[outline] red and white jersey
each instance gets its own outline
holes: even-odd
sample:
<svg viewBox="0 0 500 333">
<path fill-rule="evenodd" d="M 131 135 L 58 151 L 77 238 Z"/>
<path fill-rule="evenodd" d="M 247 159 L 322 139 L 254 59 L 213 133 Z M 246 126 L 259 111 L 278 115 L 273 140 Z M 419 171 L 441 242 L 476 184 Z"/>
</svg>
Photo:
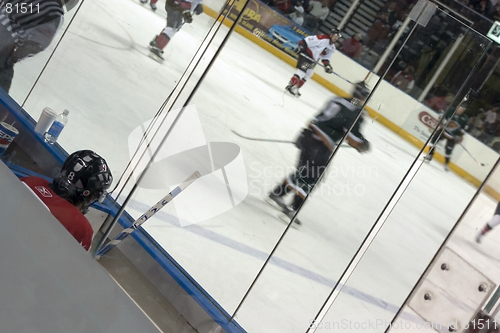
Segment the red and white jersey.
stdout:
<svg viewBox="0 0 500 333">
<path fill-rule="evenodd" d="M 57 219 L 87 251 L 90 249 L 93 233 L 92 227 L 86 217 L 82 213 L 82 212 L 66 200 L 60 197 L 49 187 L 49 183 L 47 180 L 37 177 L 23 177 L 21 179 L 44 204 Z"/>
<path fill-rule="evenodd" d="M 198 4 L 202 3 L 202 0 L 184 0 L 187 2 L 191 2 L 191 8 L 190 6 L 191 12 L 193 12 L 195 8 L 196 8 Z"/>
<path fill-rule="evenodd" d="M 191 11 L 192 14 L 194 10 L 198 4 L 202 3 L 203 0 L 180 0 L 180 2 L 182 10 L 186 10 L 187 9 Z"/>
<path fill-rule="evenodd" d="M 315 35 L 309 36 L 304 39 L 307 45 L 307 47 L 311 50 L 314 61 L 325 60 L 331 61 L 330 60 L 336 48 L 334 43 L 330 43 L 330 36 L 326 34 Z"/>
</svg>

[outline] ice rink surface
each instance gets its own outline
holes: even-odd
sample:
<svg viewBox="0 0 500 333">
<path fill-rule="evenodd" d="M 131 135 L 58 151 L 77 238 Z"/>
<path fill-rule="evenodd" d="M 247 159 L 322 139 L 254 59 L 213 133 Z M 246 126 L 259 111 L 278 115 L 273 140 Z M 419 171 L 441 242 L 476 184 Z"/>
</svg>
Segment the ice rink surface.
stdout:
<svg viewBox="0 0 500 333">
<path fill-rule="evenodd" d="M 272 187 L 293 170 L 298 151 L 292 144 L 249 141 L 234 135 L 233 130 L 251 137 L 293 140 L 333 93 L 311 80 L 301 89 L 302 98 L 294 98 L 284 93 L 284 88 L 296 70 L 234 32 L 190 102 L 195 109 L 206 142 L 230 142 L 237 145 L 246 171 L 247 188 L 232 188 L 247 194 L 241 203 L 206 220 L 185 226 L 180 223 L 175 205 L 169 205 L 143 226 L 211 296 L 231 315 L 236 309 L 264 263 L 287 227 L 276 211 L 263 200 Z M 36 120 L 46 105 L 60 112 L 66 108 L 70 110 L 70 120 L 60 139 L 61 145 L 69 152 L 79 149 L 94 149 L 107 159 L 117 181 L 130 159 L 129 139 L 132 132 L 151 120 L 174 87 L 214 21 L 206 15 L 196 16 L 192 24 L 184 26 L 165 49 L 165 61 L 160 64 L 148 57 L 147 43 L 166 25 L 162 1 L 157 12 L 133 0 L 88 1 L 84 4 L 37 84 L 23 106 Z M 338 150 L 324 180 L 314 191 L 298 215 L 303 224 L 300 228 L 289 228 L 274 255 L 237 313 L 236 319 L 249 333 L 305 332 L 356 251 L 419 153 L 415 147 L 368 116 L 362 131 L 373 147 L 370 153 L 361 155 L 353 149 L 342 147 Z M 439 247 L 476 192 L 476 188 L 433 161 L 422 166 L 326 317 L 324 322 L 337 323 L 345 321 L 359 324 L 335 330 L 345 332 L 382 332 L 402 304 Z M 494 230 L 480 246 L 474 242 L 475 233 L 492 215 L 496 202 L 481 193 L 464 217 L 450 246 L 496 283 L 500 282 L 498 264 L 500 252 Z M 17 65 L 11 95 L 22 104 L 49 54 L 48 50 Z M 133 197 L 126 211 L 136 218 L 166 194 L 168 188 L 142 188 Z M 223 26 L 214 44 L 220 44 L 228 29 Z M 205 64 L 216 50 L 212 47 L 204 58 Z M 359 325 L 371 321 L 378 324 L 361 329 Z M 166 117 L 171 123 L 175 112 Z M 187 136 L 194 135 L 183 127 Z"/>
</svg>

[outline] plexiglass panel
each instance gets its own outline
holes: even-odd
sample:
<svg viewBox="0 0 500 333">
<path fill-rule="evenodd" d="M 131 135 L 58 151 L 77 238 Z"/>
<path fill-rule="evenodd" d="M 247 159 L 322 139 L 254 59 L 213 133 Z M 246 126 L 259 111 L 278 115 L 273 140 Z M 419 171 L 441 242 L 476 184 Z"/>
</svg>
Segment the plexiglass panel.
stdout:
<svg viewBox="0 0 500 333">
<path fill-rule="evenodd" d="M 276 332 L 303 332 L 316 317 L 318 306 L 326 305 L 323 310 L 328 309 L 332 289 L 345 276 L 348 263 L 361 259 L 357 250 L 363 252 L 367 234 L 380 226 L 373 224 L 380 218 L 387 221 L 344 289 L 324 319 L 316 328 L 328 329 L 323 322 L 340 331 L 381 331 L 367 326 L 368 321 L 390 322 L 433 255 L 474 194 L 475 188 L 463 178 L 472 179 L 459 161 L 466 156 L 462 147 L 476 144 L 473 138 L 466 136 L 463 146 L 457 145 L 450 155 L 439 143 L 437 150 L 439 157 L 423 165 L 423 155 L 419 157 L 420 150 L 436 129 L 440 116 L 415 99 L 401 92 L 398 82 L 381 81 L 368 103 L 368 109 L 373 118 L 367 117 L 361 131 L 374 147 L 368 154 L 361 155 L 354 150 L 341 146 L 328 167 L 328 176 L 313 192 L 299 212 L 298 217 L 302 223 L 299 231 L 292 229 L 279 246 L 271 261 L 262 274 L 237 315 L 236 319 L 251 331 L 257 331 L 263 327 Z M 470 57 L 481 60 L 489 42 L 462 26 L 453 31 L 455 38 L 449 41 L 448 47 L 457 50 L 467 49 Z M 409 43 L 419 41 L 428 27 L 409 25 L 410 36 L 402 37 L 399 48 L 394 48 L 394 57 L 387 60 L 387 73 L 398 72 L 400 50 L 405 49 L 404 39 Z M 444 73 L 464 77 L 463 84 L 474 72 L 474 66 L 459 66 L 464 60 L 460 50 L 455 55 L 441 64 L 449 69 Z M 413 180 L 404 194 L 388 217 L 387 203 L 404 182 Z M 458 85 L 453 92 L 457 96 L 449 109 L 453 111 L 462 101 L 464 87 Z M 468 171 L 477 173 L 479 183 L 489 170 L 475 166 Z M 449 166 L 459 175 L 446 171 L 442 164 L 446 155 L 452 159 Z M 455 20 L 438 10 L 435 14 L 442 20 Z M 422 75 L 430 78 L 437 68 L 428 68 Z M 433 227 L 438 229 L 432 236 L 427 235 Z M 357 324 L 352 326 L 339 325 L 350 321 Z M 369 83 L 378 84 L 375 77 Z M 458 181 L 460 190 L 453 187 Z M 438 226 L 431 226 L 439 220 Z M 382 126 L 377 120 L 388 126 Z M 388 129 L 394 129 L 398 135 Z"/>
<path fill-rule="evenodd" d="M 204 14 L 195 16 L 191 25 L 186 25 L 173 37 L 164 52 L 165 63 L 160 63 L 150 58 L 149 43 L 166 25 L 165 2 L 159 3 L 156 11 L 138 1 L 84 1 L 70 26 L 25 103 L 24 107 L 34 119 L 38 119 L 44 107 L 49 107 L 59 113 L 66 109 L 70 110 L 69 121 L 58 142 L 69 152 L 79 149 L 93 149 L 106 158 L 117 180 L 126 167 L 131 157 L 129 153 L 129 138 L 135 129 L 154 117 L 179 81 L 191 60 L 215 21 L 211 16 Z M 16 91 L 24 91 L 30 87 L 23 78 L 25 73 L 33 70 L 26 67 L 29 61 L 44 58 L 36 56 L 16 66 L 16 75 L 13 81 L 13 92 L 18 102 L 22 102 L 22 94 L 17 95 Z M 214 15 L 221 9 L 214 6 L 212 10 Z"/>
<path fill-rule="evenodd" d="M 170 133 L 165 145 L 142 181 L 140 187 L 127 207 L 127 211 L 137 217 L 152 202 L 168 191 L 168 186 L 175 184 L 195 170 L 199 170 L 203 176 L 176 198 L 174 204 L 166 207 L 144 225 L 146 229 L 168 253 L 172 255 L 215 300 L 230 314 L 235 310 L 288 224 L 279 218 L 280 212 L 270 206 L 264 200 L 276 182 L 293 169 L 296 150 L 293 143 L 296 132 L 309 119 L 311 111 L 310 104 L 320 106 L 328 91 L 314 81 L 308 83 L 307 96 L 300 100 L 284 93 L 283 89 L 293 73 L 293 69 L 260 47 L 253 45 L 241 35 L 235 34 L 228 41 Z M 181 98 L 169 116 L 174 118 L 181 105 Z M 166 126 L 159 136 L 165 135 L 170 126 Z M 280 139 L 287 142 L 272 142 Z"/>
<path fill-rule="evenodd" d="M 395 319 L 408 327 L 412 326 L 415 332 L 422 332 L 431 329 L 441 332 L 449 331 L 449 327 L 454 327 L 456 331 L 465 332 L 470 332 L 482 330 L 492 332 L 499 329 L 494 319 L 498 311 L 498 287 L 499 281 L 497 276 L 498 265 L 495 258 L 496 246 L 495 228 L 499 220 L 497 203 L 498 195 L 491 190 L 498 185 L 498 168 L 494 168 L 480 191 L 476 193 L 474 199 L 458 221 L 453 231 L 423 275 Z M 393 324 L 389 332 L 402 331 Z"/>
<path fill-rule="evenodd" d="M 414 14 L 411 4 L 383 6 L 382 13 L 397 11 L 398 25 L 392 26 L 382 38 L 375 33 L 366 35 L 371 65 L 336 51 L 331 60 L 333 74 L 317 63 L 314 76 L 301 83 L 300 94 L 292 95 L 285 90 L 296 68 L 297 42 L 310 32 L 259 1 L 229 3 L 231 10 L 221 1 L 204 1 L 204 12 L 170 36 L 161 60 L 150 54 L 151 41 L 165 28 L 165 2 L 158 2 L 156 11 L 140 1 L 87 1 L 83 2 L 75 17 L 48 63 L 40 56 L 31 58 L 45 67 L 34 88 L 28 60 L 17 65 L 12 94 L 36 120 L 44 107 L 70 111 L 70 120 L 59 141 L 66 150 L 93 149 L 106 158 L 115 176 L 113 196 L 135 220 L 195 171 L 201 175 L 142 226 L 185 272 L 223 309 L 228 318 L 234 317 L 249 332 L 305 332 L 315 318 L 317 326 L 352 320 L 360 325 L 340 328 L 343 332 L 363 329 L 361 323 L 391 321 L 401 304 L 473 195 L 499 155 L 470 136 L 452 132 L 453 150 L 445 147 L 447 140 L 431 141 L 445 135 L 439 126 L 460 107 L 471 102 L 483 83 L 476 74 L 490 72 L 483 60 L 492 43 L 433 5 L 427 8 L 428 22 L 417 24 L 427 2 Z M 296 141 L 303 129 L 309 126 L 334 97 L 350 97 L 358 81 L 365 81 L 371 90 L 361 131 L 372 149 L 361 154 L 344 140 L 334 151 L 320 183 L 301 188 L 307 197 L 293 223 L 290 217 L 266 202 L 271 191 L 296 171 L 299 152 Z M 413 180 L 391 212 L 387 204 L 408 181 Z M 217 16 L 221 11 L 234 21 L 241 15 L 240 24 L 231 35 L 231 25 Z M 436 145 L 433 161 L 423 164 L 423 156 L 429 152 L 429 143 Z M 362 260 L 360 254 L 367 250 L 366 237 L 376 238 Z M 338 292 L 341 279 L 346 284 L 336 301 L 331 292 Z M 343 33 L 355 34 L 351 24 L 345 22 Z M 359 267 L 347 281 L 353 262 Z M 291 194 L 283 199 L 289 207 L 292 202 Z M 317 31 L 331 29 L 325 23 Z M 367 12 L 366 3 L 357 10 Z M 445 161 L 451 171 L 442 170 Z M 333 141 L 341 140 L 344 130 Z M 409 12 L 415 20 L 406 19 Z"/>
</svg>

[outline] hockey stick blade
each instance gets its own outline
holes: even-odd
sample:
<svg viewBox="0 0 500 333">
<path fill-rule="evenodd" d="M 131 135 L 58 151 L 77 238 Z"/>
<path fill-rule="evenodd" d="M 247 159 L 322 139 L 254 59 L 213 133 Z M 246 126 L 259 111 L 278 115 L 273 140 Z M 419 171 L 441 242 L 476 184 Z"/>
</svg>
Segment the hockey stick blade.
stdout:
<svg viewBox="0 0 500 333">
<path fill-rule="evenodd" d="M 265 142 L 269 142 L 284 143 L 288 143 L 296 145 L 294 141 L 286 140 L 269 139 L 259 138 L 253 138 L 245 136 L 244 136 L 233 130 L 231 130 L 234 134 L 244 139 L 248 140 Z"/>
<path fill-rule="evenodd" d="M 96 252 L 95 258 L 98 260 L 116 246 L 120 243 L 151 217 L 155 214 L 176 197 L 180 193 L 184 190 L 192 183 L 202 175 L 196 170 L 193 174 L 182 183 L 175 188 L 168 194 L 146 212 L 133 222 L 131 226 L 125 229 L 117 236 L 112 240 Z"/>
</svg>

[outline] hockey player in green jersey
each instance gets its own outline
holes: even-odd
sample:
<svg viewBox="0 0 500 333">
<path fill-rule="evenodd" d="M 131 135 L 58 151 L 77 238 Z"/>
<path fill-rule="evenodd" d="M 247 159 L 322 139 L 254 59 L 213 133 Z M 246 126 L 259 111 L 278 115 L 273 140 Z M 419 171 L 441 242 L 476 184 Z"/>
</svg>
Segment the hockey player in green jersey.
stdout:
<svg viewBox="0 0 500 333">
<path fill-rule="evenodd" d="M 449 108 L 445 114 L 443 122 L 441 126 L 446 126 L 441 136 L 441 131 L 442 127 L 433 134 L 430 140 L 430 149 L 428 155 L 425 157 L 426 161 L 431 161 L 434 155 L 436 143 L 441 140 L 446 139 L 445 152 L 445 162 L 444 167 L 446 171 L 449 171 L 449 163 L 454 146 L 462 141 L 463 136 L 466 132 L 469 118 L 465 113 L 466 107 L 465 105 L 460 105 L 456 108 Z"/>
</svg>

